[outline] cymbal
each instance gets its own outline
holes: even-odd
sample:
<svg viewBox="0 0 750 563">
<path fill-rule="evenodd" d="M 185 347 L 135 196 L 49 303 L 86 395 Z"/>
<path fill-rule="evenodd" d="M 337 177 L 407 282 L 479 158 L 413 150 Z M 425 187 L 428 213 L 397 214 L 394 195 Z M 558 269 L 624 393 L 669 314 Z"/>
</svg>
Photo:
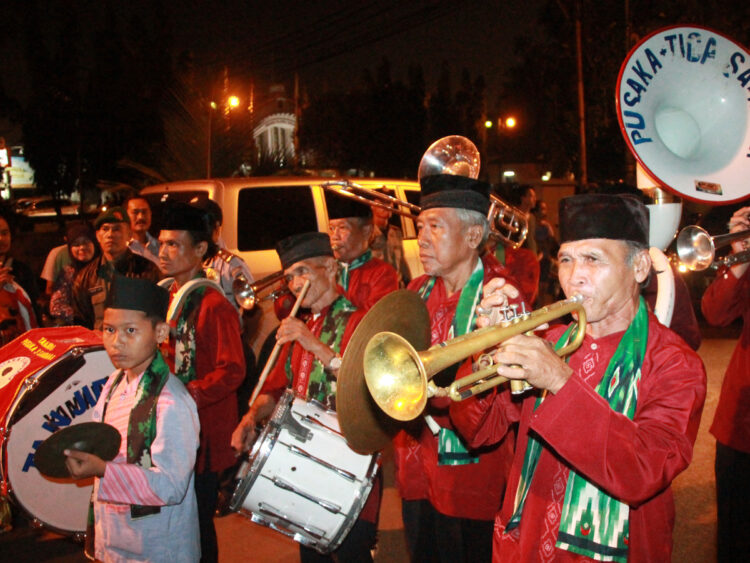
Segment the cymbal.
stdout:
<svg viewBox="0 0 750 563">
<path fill-rule="evenodd" d="M 429 314 L 421 298 L 416 292 L 400 290 L 384 296 L 364 317 L 356 329 L 346 348 L 337 381 L 336 408 L 341 429 L 351 448 L 362 453 L 371 453 L 383 448 L 403 426 L 382 412 L 371 397 L 364 378 L 363 358 L 366 345 L 375 334 L 386 331 L 397 333 L 406 339 L 418 350 L 428 349 L 430 342 L 430 323 Z"/>
<path fill-rule="evenodd" d="M 121 437 L 117 429 L 108 424 L 99 422 L 85 422 L 67 427 L 56 432 L 46 439 L 37 449 L 34 456 L 34 464 L 42 475 L 54 478 L 69 478 L 70 474 L 65 463 L 66 457 L 62 452 L 67 449 L 78 450 L 96 455 L 107 462 L 115 458 L 120 449 Z"/>
</svg>

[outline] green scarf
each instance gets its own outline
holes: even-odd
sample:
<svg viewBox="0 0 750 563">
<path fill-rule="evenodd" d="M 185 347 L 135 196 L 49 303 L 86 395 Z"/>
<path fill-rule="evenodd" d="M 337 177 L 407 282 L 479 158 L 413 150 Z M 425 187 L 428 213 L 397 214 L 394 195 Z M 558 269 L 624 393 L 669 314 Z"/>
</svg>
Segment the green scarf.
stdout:
<svg viewBox="0 0 750 563">
<path fill-rule="evenodd" d="M 156 414 L 158 398 L 170 374 L 169 369 L 158 349 L 154 358 L 145 371 L 139 383 L 136 393 L 136 400 L 130 412 L 127 436 L 126 460 L 128 464 L 134 464 L 145 468 L 152 467 L 151 452 L 151 447 L 156 436 Z M 94 527 L 93 498 L 89 508 L 85 548 L 85 552 L 91 556 L 95 553 L 94 548 Z M 130 505 L 131 518 L 137 518 L 160 513 L 160 506 Z M 120 370 L 116 375 L 107 395 L 103 406 L 101 420 L 104 421 L 109 402 L 115 390 L 122 380 L 126 371 Z"/>
<path fill-rule="evenodd" d="M 170 339 L 174 338 L 174 357 L 175 375 L 186 385 L 197 378 L 196 367 L 196 327 L 202 301 L 206 291 L 206 287 L 202 286 L 191 291 L 187 297 L 183 306 L 178 315 L 176 321 L 171 322 Z M 205 277 L 201 275 L 197 277 Z"/>
<path fill-rule="evenodd" d="M 562 510 L 556 547 L 602 561 L 614 561 L 626 563 L 628 555 L 629 529 L 629 505 L 615 499 L 571 469 L 569 475 Z M 612 409 L 632 419 L 635 412 L 642 365 L 645 356 L 648 334 L 648 312 L 645 302 L 641 296 L 637 313 L 622 338 L 595 391 L 608 401 Z M 517 491 L 515 511 L 505 530 L 511 530 L 520 524 L 524 504 L 542 448 L 541 442 L 530 434 Z M 558 350 L 570 340 L 575 325 L 571 325 L 554 347 Z M 533 409 L 538 407 L 544 397 L 539 396 Z"/>
<path fill-rule="evenodd" d="M 462 288 L 451 328 L 448 337 L 453 338 L 466 334 L 475 328 L 476 314 L 476 308 L 481 299 L 484 277 L 483 262 L 479 259 L 475 268 L 466 284 Z M 438 465 L 465 465 L 479 462 L 479 457 L 470 454 L 463 441 L 454 431 L 441 427 L 438 436 Z M 426 302 L 435 284 L 436 277 L 429 277 L 417 292 Z"/>
<path fill-rule="evenodd" d="M 345 291 L 348 291 L 350 279 L 350 272 L 368 262 L 372 257 L 372 251 L 368 249 L 365 253 L 354 259 L 351 263 L 339 262 L 340 267 L 338 277 L 338 282 Z"/>
<path fill-rule="evenodd" d="M 348 321 L 352 314 L 356 311 L 356 307 L 343 296 L 339 296 L 322 318 L 317 320 L 323 323 L 318 337 L 320 341 L 333 349 L 337 354 L 341 354 L 341 344 Z M 322 404 L 328 409 L 335 410 L 336 378 L 334 374 L 328 372 L 323 364 L 310 352 L 302 351 L 302 363 L 312 362 L 307 389 L 307 399 L 317 401 Z M 289 383 L 293 384 L 295 374 L 291 364 L 292 354 L 288 354 L 285 369 Z"/>
</svg>

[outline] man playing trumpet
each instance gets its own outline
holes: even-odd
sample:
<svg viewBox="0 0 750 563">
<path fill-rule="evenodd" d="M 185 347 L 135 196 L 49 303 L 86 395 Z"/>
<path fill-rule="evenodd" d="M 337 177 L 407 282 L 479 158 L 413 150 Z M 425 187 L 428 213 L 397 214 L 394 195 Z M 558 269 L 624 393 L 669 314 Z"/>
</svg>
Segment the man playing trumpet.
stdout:
<svg viewBox="0 0 750 563">
<path fill-rule="evenodd" d="M 448 399 L 431 399 L 425 412 L 428 416 L 396 437 L 395 442 L 398 487 L 403 500 L 402 507 L 408 547 L 413 561 L 489 561 L 491 554 L 493 519 L 500 504 L 513 447 L 513 436 L 480 451 L 470 449 L 455 432 L 448 415 Z M 463 176 L 439 174 L 421 179 L 421 211 L 418 220 L 420 259 L 427 274 L 412 280 L 408 288 L 423 297 L 430 316 L 431 344 L 435 345 L 474 330 L 484 284 L 494 278 L 509 279 L 507 270 L 489 252 L 480 256 L 488 237 L 489 185 Z M 513 304 L 521 303 L 520 292 L 510 282 L 504 286 Z M 438 385 L 451 384 L 454 372 L 436 374 L 435 380 Z"/>
<path fill-rule="evenodd" d="M 647 309 L 639 288 L 647 280 L 650 264 L 648 250 L 648 210 L 632 196 L 590 195 L 569 197 L 560 202 L 561 245 L 559 256 L 559 281 L 566 296 L 581 295 L 588 322 L 582 345 L 564 361 L 552 349 L 565 344 L 573 327 L 555 326 L 541 337 L 521 334 L 503 342 L 494 355 L 498 373 L 511 379 L 525 379 L 538 390 L 523 400 L 516 448 L 503 506 L 495 521 L 494 561 L 671 561 L 674 506 L 670 483 L 689 464 L 705 397 L 706 377 L 701 360 L 675 333 L 661 325 Z M 496 392 L 451 406 L 451 416 L 460 432 L 473 447 L 495 443 L 518 418 L 504 394 Z M 503 297 L 501 287 L 495 293 L 486 292 L 481 306 L 491 308 Z"/>
<path fill-rule="evenodd" d="M 298 299 L 308 281 L 309 285 L 301 301 L 301 307 L 310 309 L 312 316 L 305 322 L 292 316 L 283 319 L 276 334 L 277 345 L 282 345 L 281 351 L 261 389 L 259 395 L 232 435 L 232 446 L 238 452 L 249 450 L 255 438 L 255 425 L 270 417 L 279 399 L 287 387 L 291 387 L 297 396 L 320 402 L 328 409 L 336 410 L 336 382 L 342 354 L 353 332 L 363 315 L 342 295 L 336 282 L 338 266 L 334 258 L 329 237 L 326 233 L 310 232 L 288 237 L 277 243 L 277 252 L 288 281 L 288 288 Z M 380 496 L 380 481 L 376 480 L 368 500 L 349 534 L 334 554 L 339 561 L 371 561 L 370 550 L 375 543 L 376 525 Z M 327 559 L 310 548 L 300 545 L 301 561 L 321 561 Z"/>
<path fill-rule="evenodd" d="M 750 484 L 747 477 L 750 470 L 750 401 L 747 392 L 750 378 L 750 264 L 746 261 L 734 265 L 728 270 L 722 269 L 703 296 L 701 306 L 705 319 L 713 325 L 727 326 L 739 316 L 743 316 L 743 332 L 738 341 L 725 375 L 716 412 L 710 431 L 716 438 L 715 470 L 718 514 L 718 532 L 717 545 L 719 562 L 740 561 L 750 553 L 750 537 L 747 532 L 747 526 L 750 521 Z M 750 207 L 744 207 L 735 212 L 729 222 L 730 234 L 750 230 Z M 747 250 L 750 239 L 735 241 L 732 245 L 734 255 Z"/>
</svg>

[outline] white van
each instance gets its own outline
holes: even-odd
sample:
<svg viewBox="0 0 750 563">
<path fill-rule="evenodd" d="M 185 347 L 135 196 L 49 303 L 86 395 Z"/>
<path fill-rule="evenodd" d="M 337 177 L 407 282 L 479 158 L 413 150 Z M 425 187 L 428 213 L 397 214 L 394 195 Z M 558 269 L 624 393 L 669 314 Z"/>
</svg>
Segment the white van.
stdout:
<svg viewBox="0 0 750 563">
<path fill-rule="evenodd" d="M 388 194 L 413 204 L 419 204 L 419 184 L 414 181 L 372 178 L 306 177 L 273 176 L 182 181 L 156 185 L 145 188 L 139 193 L 150 202 L 154 216 L 154 228 L 158 229 L 161 205 L 170 200 L 192 202 L 207 198 L 214 200 L 223 208 L 222 237 L 229 251 L 242 257 L 248 265 L 256 281 L 279 270 L 281 266 L 275 250 L 276 242 L 292 234 L 316 230 L 328 233 L 328 219 L 323 184 L 348 180 L 366 189 L 384 188 Z M 418 253 L 415 225 L 413 219 L 394 214 L 391 220 L 402 227 L 404 254 L 412 279 L 423 272 Z M 260 336 L 264 337 L 274 326 L 276 319 L 265 306 Z M 252 347 L 257 350 L 259 338 L 255 337 Z"/>
</svg>

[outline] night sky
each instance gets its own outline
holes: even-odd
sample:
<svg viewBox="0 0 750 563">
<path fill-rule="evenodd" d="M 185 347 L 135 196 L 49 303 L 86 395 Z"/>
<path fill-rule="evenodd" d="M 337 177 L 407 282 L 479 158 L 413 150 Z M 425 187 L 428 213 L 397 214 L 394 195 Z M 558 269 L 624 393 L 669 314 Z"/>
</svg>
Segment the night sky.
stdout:
<svg viewBox="0 0 750 563">
<path fill-rule="evenodd" d="M 392 79 L 406 81 L 409 64 L 422 64 L 428 90 L 434 89 L 443 60 L 450 66 L 453 88 L 458 85 L 462 68 L 469 69 L 472 79 L 482 73 L 488 84 L 488 101 L 496 100 L 504 70 L 514 63 L 513 48 L 515 39 L 531 33 L 542 0 L 476 2 L 459 0 L 454 2 L 402 1 L 357 2 L 335 1 L 296 2 L 286 1 L 268 2 L 183 0 L 167 2 L 167 27 L 173 34 L 175 55 L 185 49 L 193 52 L 197 76 L 220 85 L 224 64 L 230 68 L 230 83 L 255 84 L 257 91 L 276 81 L 291 86 L 296 72 L 304 89 L 311 94 L 320 89 L 337 89 L 341 84 L 360 83 L 364 69 L 374 71 L 385 56 L 390 61 Z M 29 93 L 21 48 L 21 20 L 24 1 L 14 2 L 0 44 L 7 62 L 2 79 L 6 94 L 24 102 Z M 103 3 L 98 0 L 75 0 L 65 4 L 74 6 L 86 31 L 104 29 Z M 131 15 L 153 10 L 153 3 L 147 0 L 133 0 L 129 2 L 112 2 L 120 27 L 127 37 Z M 38 30 L 39 41 L 54 45 L 57 24 L 50 8 L 48 20 Z M 0 130 L 8 130 L 10 125 L 0 120 Z M 40 6 L 49 7 L 56 3 L 41 2 Z"/>
</svg>

